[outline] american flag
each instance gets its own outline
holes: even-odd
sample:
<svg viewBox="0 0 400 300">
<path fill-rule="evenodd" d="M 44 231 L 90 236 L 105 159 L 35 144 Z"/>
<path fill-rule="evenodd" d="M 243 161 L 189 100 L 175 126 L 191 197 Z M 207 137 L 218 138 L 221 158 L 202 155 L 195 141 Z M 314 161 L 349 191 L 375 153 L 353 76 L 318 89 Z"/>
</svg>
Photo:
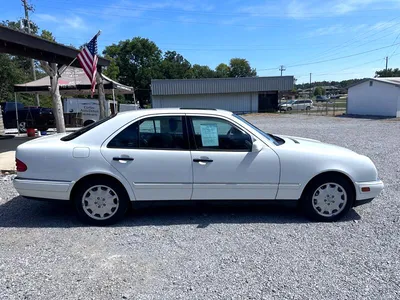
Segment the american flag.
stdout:
<svg viewBox="0 0 400 300">
<path fill-rule="evenodd" d="M 97 51 L 97 40 L 98 34 L 87 44 L 86 44 L 77 57 L 84 71 L 88 77 L 91 82 L 91 95 L 93 98 L 94 89 L 95 91 L 96 82 L 97 64 L 98 60 Z"/>
</svg>

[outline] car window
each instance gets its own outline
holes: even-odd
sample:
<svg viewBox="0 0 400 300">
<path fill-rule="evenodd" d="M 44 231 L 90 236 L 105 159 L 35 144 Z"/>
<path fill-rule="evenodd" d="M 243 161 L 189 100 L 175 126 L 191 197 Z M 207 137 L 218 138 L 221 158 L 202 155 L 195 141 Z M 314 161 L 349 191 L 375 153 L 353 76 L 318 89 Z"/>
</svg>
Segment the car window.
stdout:
<svg viewBox="0 0 400 300">
<path fill-rule="evenodd" d="M 303 101 L 299 100 L 301 101 L 297 101 L 297 104 L 303 104 L 305 102 Z"/>
<path fill-rule="evenodd" d="M 61 141 L 69 141 L 74 139 L 77 137 L 82 135 L 96 127 L 108 121 L 116 115 L 110 115 L 110 116 L 96 122 L 90 124 L 90 125 L 83 127 L 80 129 L 62 138 L 61 137 Z"/>
<path fill-rule="evenodd" d="M 134 123 L 129 126 L 116 135 L 109 143 L 107 146 L 108 148 L 147 149 L 188 149 L 188 144 L 186 134 L 184 134 L 184 126 L 181 116 L 164 116 L 160 117 L 153 117 L 144 119 Z"/>
<path fill-rule="evenodd" d="M 219 118 L 211 117 L 190 117 L 195 146 L 196 150 L 227 151 L 250 151 L 252 146 L 252 140 L 249 134 L 238 128 L 234 125 L 227 121 Z"/>
</svg>

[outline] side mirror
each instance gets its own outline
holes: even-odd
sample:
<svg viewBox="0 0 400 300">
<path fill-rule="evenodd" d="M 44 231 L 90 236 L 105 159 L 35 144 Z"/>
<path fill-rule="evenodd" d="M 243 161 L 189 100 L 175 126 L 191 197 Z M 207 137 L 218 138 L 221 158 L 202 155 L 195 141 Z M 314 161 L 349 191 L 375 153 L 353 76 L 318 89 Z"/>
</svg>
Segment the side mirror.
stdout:
<svg viewBox="0 0 400 300">
<path fill-rule="evenodd" d="M 260 152 L 263 148 L 263 144 L 262 142 L 258 140 L 253 138 L 253 142 L 251 152 Z"/>
</svg>

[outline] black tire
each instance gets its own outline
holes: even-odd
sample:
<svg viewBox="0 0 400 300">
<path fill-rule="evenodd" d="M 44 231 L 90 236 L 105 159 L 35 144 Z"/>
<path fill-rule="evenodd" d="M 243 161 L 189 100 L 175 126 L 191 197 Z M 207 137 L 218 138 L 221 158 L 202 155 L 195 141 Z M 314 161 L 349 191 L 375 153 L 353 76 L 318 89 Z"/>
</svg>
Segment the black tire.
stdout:
<svg viewBox="0 0 400 300">
<path fill-rule="evenodd" d="M 20 133 L 26 133 L 27 131 L 26 126 L 26 122 L 19 122 L 18 126 L 17 124 Z"/>
<path fill-rule="evenodd" d="M 301 206 L 306 216 L 310 219 L 314 221 L 327 222 L 331 222 L 336 221 L 340 219 L 349 212 L 349 211 L 353 206 L 355 199 L 355 195 L 354 188 L 351 182 L 343 176 L 337 175 L 332 175 L 328 174 L 316 178 L 308 185 L 305 191 L 301 200 Z M 346 202 L 337 210 L 334 215 L 323 214 L 326 212 L 317 212 L 317 208 L 314 207 L 319 205 L 317 199 L 313 199 L 315 194 L 319 188 L 325 185 L 329 186 L 328 183 L 338 184 L 344 191 L 347 197 Z M 327 201 L 325 198 L 324 202 Z M 328 203 L 330 201 L 328 198 Z M 338 190 L 340 191 L 340 187 Z"/>
<path fill-rule="evenodd" d="M 286 109 L 288 112 L 292 110 L 292 108 L 291 107 L 287 107 L 287 109 Z"/>
<path fill-rule="evenodd" d="M 105 226 L 109 225 L 114 224 L 123 218 L 129 206 L 130 201 L 127 193 L 123 186 L 119 182 L 114 179 L 110 178 L 100 178 L 94 179 L 87 180 L 79 184 L 73 195 L 71 200 L 73 201 L 79 218 L 82 222 L 92 225 L 99 226 Z M 89 216 L 90 208 L 88 208 L 88 202 L 83 200 L 84 195 L 91 195 L 89 189 L 97 187 L 95 186 L 102 186 L 107 187 L 111 189 L 113 193 L 110 193 L 111 197 L 116 197 L 113 195 L 116 195 L 118 199 L 118 205 L 116 209 L 112 212 L 111 216 L 106 216 L 102 219 L 96 219 L 96 215 Z M 86 206 L 86 212 L 84 207 L 84 206 Z"/>
<path fill-rule="evenodd" d="M 306 109 L 306 111 L 310 111 L 311 107 L 309 106 L 307 106 Z"/>
</svg>

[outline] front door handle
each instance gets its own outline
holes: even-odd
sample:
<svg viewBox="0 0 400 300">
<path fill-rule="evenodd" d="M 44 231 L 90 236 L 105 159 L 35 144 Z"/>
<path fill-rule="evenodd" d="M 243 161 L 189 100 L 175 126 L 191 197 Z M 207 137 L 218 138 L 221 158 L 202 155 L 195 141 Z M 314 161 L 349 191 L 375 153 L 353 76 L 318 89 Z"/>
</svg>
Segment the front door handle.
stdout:
<svg viewBox="0 0 400 300">
<path fill-rule="evenodd" d="M 201 159 L 193 159 L 193 162 L 213 162 L 213 160 L 211 159 L 199 158 Z"/>
<path fill-rule="evenodd" d="M 113 157 L 113 161 L 133 161 L 134 159 L 135 158 L 127 157 Z"/>
</svg>

